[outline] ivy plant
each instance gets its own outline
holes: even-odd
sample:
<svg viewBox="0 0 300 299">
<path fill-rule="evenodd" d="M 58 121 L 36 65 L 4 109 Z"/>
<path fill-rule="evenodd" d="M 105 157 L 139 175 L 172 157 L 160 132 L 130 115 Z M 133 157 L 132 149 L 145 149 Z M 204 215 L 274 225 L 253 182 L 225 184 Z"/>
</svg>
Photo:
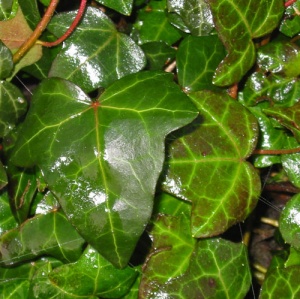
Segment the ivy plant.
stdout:
<svg viewBox="0 0 300 299">
<path fill-rule="evenodd" d="M 220 0 L 95 0 L 91 1 L 25 0 L 0 0 L 0 291 L 2 298 L 18 299 L 49 298 L 167 299 L 184 298 L 294 298 L 299 294 L 300 252 L 300 84 L 300 0 Z M 268 203 L 278 214 L 276 219 L 261 218 L 276 227 L 270 236 L 277 246 L 266 265 L 259 264 L 253 253 L 255 226 L 262 216 L 261 201 Z M 261 195 L 266 186 L 285 194 L 288 199 L 279 208 Z"/>
</svg>

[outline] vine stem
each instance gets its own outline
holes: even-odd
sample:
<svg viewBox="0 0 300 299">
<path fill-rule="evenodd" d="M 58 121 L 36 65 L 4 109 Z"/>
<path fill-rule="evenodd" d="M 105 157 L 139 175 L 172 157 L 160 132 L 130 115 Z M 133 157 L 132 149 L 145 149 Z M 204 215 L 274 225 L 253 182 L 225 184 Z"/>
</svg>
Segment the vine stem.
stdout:
<svg viewBox="0 0 300 299">
<path fill-rule="evenodd" d="M 51 47 L 55 46 L 59 44 L 69 37 L 71 34 L 73 32 L 80 21 L 85 11 L 87 0 L 81 0 L 80 6 L 78 10 L 77 14 L 72 23 L 65 33 L 59 38 L 56 41 L 52 42 L 38 41 L 39 44 L 46 47 Z"/>
<path fill-rule="evenodd" d="M 286 1 L 284 5 L 285 5 L 285 7 L 291 6 L 292 4 L 296 2 L 296 0 L 289 0 L 287 1 Z"/>
<path fill-rule="evenodd" d="M 59 38 L 56 41 L 52 42 L 38 41 L 38 39 L 46 28 L 50 21 L 52 17 L 59 2 L 59 0 L 51 0 L 51 1 L 43 17 L 35 29 L 32 34 L 23 44 L 13 56 L 13 62 L 16 63 L 26 54 L 28 50 L 34 46 L 37 43 L 43 46 L 50 47 L 56 46 L 62 42 L 69 37 L 72 32 L 73 32 L 80 21 L 85 11 L 87 0 L 81 0 L 80 6 L 76 16 L 72 23 L 65 33 Z"/>
<path fill-rule="evenodd" d="M 257 149 L 253 151 L 253 154 L 257 154 L 264 155 L 264 154 L 269 155 L 276 155 L 287 154 L 300 153 L 300 147 L 297 148 L 289 149 L 269 150 L 271 149 Z"/>
</svg>

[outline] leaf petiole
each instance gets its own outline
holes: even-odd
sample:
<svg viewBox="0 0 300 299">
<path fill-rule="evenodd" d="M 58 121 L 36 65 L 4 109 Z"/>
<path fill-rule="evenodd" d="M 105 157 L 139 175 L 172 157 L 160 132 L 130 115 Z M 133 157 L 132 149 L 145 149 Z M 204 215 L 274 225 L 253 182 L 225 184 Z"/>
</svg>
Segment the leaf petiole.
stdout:
<svg viewBox="0 0 300 299">
<path fill-rule="evenodd" d="M 300 153 L 300 147 L 296 147 L 298 148 L 288 149 L 281 149 L 277 150 L 267 149 L 257 149 L 253 151 L 253 154 L 260 155 L 276 155 L 289 154 Z"/>
</svg>

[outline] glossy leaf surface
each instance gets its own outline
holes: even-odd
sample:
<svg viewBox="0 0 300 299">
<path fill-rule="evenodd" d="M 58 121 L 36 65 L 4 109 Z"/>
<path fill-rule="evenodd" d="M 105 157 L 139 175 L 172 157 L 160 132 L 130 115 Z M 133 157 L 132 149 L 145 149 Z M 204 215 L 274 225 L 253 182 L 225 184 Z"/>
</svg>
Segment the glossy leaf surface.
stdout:
<svg viewBox="0 0 300 299">
<path fill-rule="evenodd" d="M 134 0 L 95 0 L 98 2 L 106 6 L 115 10 L 124 15 L 130 15 L 132 9 L 133 1 Z"/>
<path fill-rule="evenodd" d="M 60 77 L 71 81 L 78 85 L 87 92 L 91 91 L 100 87 L 106 87 L 116 80 L 126 75 L 140 71 L 145 66 L 145 58 L 141 49 L 128 36 L 117 31 L 112 21 L 103 13 L 98 9 L 89 7 L 86 13 L 80 24 L 73 33 L 71 37 L 64 43 L 61 51 L 54 61 L 49 74 L 50 77 Z M 76 12 L 69 12 L 55 16 L 49 26 L 49 30 L 58 36 L 60 36 L 67 30 L 74 18 Z"/>
<path fill-rule="evenodd" d="M 0 191 L 6 184 L 7 186 L 7 177 L 6 172 L 2 163 L 0 161 Z"/>
<path fill-rule="evenodd" d="M 251 283 L 250 272 L 248 265 L 245 247 L 241 244 L 236 244 L 220 239 L 211 239 L 196 241 L 189 235 L 189 221 L 184 215 L 176 217 L 163 215 L 158 217 L 154 223 L 154 228 L 152 232 L 153 242 L 153 248 L 145 267 L 144 270 L 140 288 L 140 294 L 139 298 L 209 298 L 243 298 L 247 291 Z"/>
<path fill-rule="evenodd" d="M 226 86 L 231 85 L 238 82 L 254 64 L 256 55 L 254 45 L 251 39 L 261 37 L 273 31 L 280 22 L 284 9 L 282 1 L 272 0 L 262 0 L 264 1 L 248 0 L 231 1 L 223 0 L 208 0 L 213 15 L 216 28 L 220 37 L 228 52 L 228 54 L 216 70 L 214 81 L 215 85 Z"/>
<path fill-rule="evenodd" d="M 93 249 L 91 247 L 87 247 L 81 258 L 76 262 L 72 264 L 64 265 L 53 270 L 49 275 L 49 279 L 53 284 L 66 293 L 79 296 L 88 295 L 100 296 L 102 298 L 119 298 L 127 293 L 137 277 L 138 272 L 128 266 L 121 270 L 116 268 Z M 76 284 L 72 283 L 76 281 Z"/>
<path fill-rule="evenodd" d="M 14 17 L 17 11 L 18 7 L 18 1 L 16 0 L 0 0 L 0 21 L 5 20 L 7 20 Z"/>
<path fill-rule="evenodd" d="M 11 265 L 35 258 L 44 255 L 50 255 L 64 262 L 69 262 L 78 259 L 81 254 L 84 241 L 78 234 L 77 232 L 71 225 L 63 214 L 59 212 L 52 212 L 45 215 L 38 215 L 24 222 L 21 226 L 2 235 L 0 239 L 0 246 L 1 258 L 0 263 L 3 265 Z"/>
<path fill-rule="evenodd" d="M 284 269 L 282 268 L 277 268 L 270 272 L 267 276 L 264 282 L 260 296 L 261 299 L 285 298 L 297 298 L 300 294 L 300 287 L 298 281 L 300 273 L 300 266 L 292 266 Z"/>
<path fill-rule="evenodd" d="M 260 192 L 260 179 L 252 166 L 245 160 L 256 146 L 258 126 L 254 117 L 238 103 L 226 95 L 210 92 L 197 92 L 189 95 L 200 111 L 200 117 L 186 129 L 181 132 L 182 137 L 172 142 L 170 148 L 168 172 L 164 182 L 165 190 L 177 197 L 192 202 L 192 234 L 196 237 L 206 237 L 220 234 L 239 221 L 243 221 L 255 206 Z"/>
<path fill-rule="evenodd" d="M 177 29 L 169 22 L 166 11 L 167 5 L 166 0 L 159 1 L 151 0 L 144 9 L 140 10 L 138 15 L 137 20 L 134 25 L 134 29 L 132 33 L 133 38 L 140 44 L 151 42 L 164 42 L 168 45 L 172 45 L 181 38 L 181 35 Z"/>
<path fill-rule="evenodd" d="M 193 120 L 198 113 L 188 98 L 172 81 L 172 75 L 164 73 L 145 72 L 126 77 L 116 82 L 102 94 L 98 102 L 92 102 L 78 87 L 67 81 L 56 79 L 46 80 L 35 94 L 33 104 L 23 127 L 20 139 L 15 151 L 14 163 L 25 166 L 38 165 L 42 170 L 49 187 L 55 194 L 68 217 L 83 237 L 102 254 L 116 265 L 123 266 L 127 263 L 138 239 L 148 221 L 152 211 L 152 199 L 157 181 L 164 159 L 164 139 L 167 134 Z"/>
<path fill-rule="evenodd" d="M 168 0 L 168 12 L 176 14 L 177 18 L 171 21 L 173 25 L 185 32 L 190 33 L 195 36 L 202 36 L 211 34 L 213 32 L 214 28 L 213 16 L 207 3 L 203 0 L 185 0 L 181 1 L 173 0 Z"/>
<path fill-rule="evenodd" d="M 0 79 L 4 79 L 8 77 L 11 73 L 13 69 L 12 53 L 11 52 L 0 40 Z"/>
<path fill-rule="evenodd" d="M 13 214 L 10 208 L 9 199 L 8 195 L 6 190 L 1 190 L 0 193 L 0 233 L 2 234 L 6 231 L 14 228 L 17 226 L 17 222 L 16 222 Z"/>
<path fill-rule="evenodd" d="M 280 231 L 284 240 L 296 249 L 300 250 L 300 194 L 297 194 L 289 200 L 289 201 L 286 205 L 281 215 L 279 226 Z"/>
<path fill-rule="evenodd" d="M 296 10 L 298 10 L 299 12 L 300 6 L 300 2 L 297 0 L 296 2 L 286 8 L 284 16 L 282 21 L 280 25 L 280 31 L 287 36 L 292 37 L 298 33 L 299 33 L 300 29 L 300 19 L 298 14 Z"/>
<path fill-rule="evenodd" d="M 207 89 L 214 90 L 218 89 L 212 82 L 214 73 L 216 68 L 225 56 L 225 50 L 221 42 L 217 36 L 209 36 L 201 37 L 187 36 L 181 43 L 178 49 L 176 60 L 177 64 L 178 79 L 181 86 L 188 92 L 197 91 L 203 89 Z"/>
<path fill-rule="evenodd" d="M 23 94 L 21 92 L 16 86 L 9 82 L 5 81 L 0 81 L 0 137 L 3 137 L 9 133 L 15 126 L 19 118 L 26 112 L 27 108 L 27 104 Z"/>
</svg>

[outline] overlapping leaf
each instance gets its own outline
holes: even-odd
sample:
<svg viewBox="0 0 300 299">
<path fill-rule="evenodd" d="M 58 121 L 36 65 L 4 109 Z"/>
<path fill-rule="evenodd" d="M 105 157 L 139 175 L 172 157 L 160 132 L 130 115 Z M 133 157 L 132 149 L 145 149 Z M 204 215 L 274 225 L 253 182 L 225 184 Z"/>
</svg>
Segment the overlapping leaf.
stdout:
<svg viewBox="0 0 300 299">
<path fill-rule="evenodd" d="M 7 192 L 4 189 L 0 191 L 0 234 L 2 234 L 6 231 L 14 228 L 17 226 L 17 222 L 16 222 L 13 214 L 10 208 L 9 200 Z"/>
<path fill-rule="evenodd" d="M 140 44 L 151 42 L 164 42 L 169 45 L 173 44 L 181 38 L 181 35 L 177 29 L 169 22 L 166 11 L 166 7 L 167 5 L 166 0 L 159 1 L 151 0 L 144 9 L 140 10 L 136 21 L 132 33 L 133 38 Z"/>
<path fill-rule="evenodd" d="M 208 5 L 204 0 L 186 0 L 180 1 L 172 0 L 168 0 L 168 11 L 174 14 L 170 19 L 172 24 L 178 28 L 185 32 L 190 33 L 195 36 L 201 36 L 208 35 L 212 33 L 214 29 L 214 24 L 212 14 Z"/>
<path fill-rule="evenodd" d="M 26 112 L 27 108 L 27 103 L 24 96 L 18 88 L 14 85 L 9 82 L 5 81 L 0 81 L 0 137 L 3 137 L 8 134 L 8 132 L 12 130 L 21 116 Z"/>
<path fill-rule="evenodd" d="M 7 20 L 14 17 L 16 14 L 18 7 L 18 0 L 0 0 L 0 21 L 5 20 Z"/>
<path fill-rule="evenodd" d="M 0 191 L 7 183 L 7 177 L 6 172 L 2 163 L 0 161 Z"/>
<path fill-rule="evenodd" d="M 210 239 L 197 241 L 190 236 L 189 231 L 189 220 L 184 215 L 176 216 L 160 216 L 154 222 L 154 228 L 152 232 L 153 244 L 153 249 L 145 266 L 141 283 L 139 298 L 164 298 L 168 299 L 175 298 L 243 298 L 249 288 L 251 281 L 251 277 L 245 247 L 241 244 L 236 244 L 220 239 Z"/>
<path fill-rule="evenodd" d="M 299 33 L 300 29 L 300 18 L 298 13 L 297 12 L 300 8 L 300 1 L 298 0 L 296 2 L 286 8 L 285 13 L 279 28 L 282 33 L 289 37 L 292 37 L 298 33 Z"/>
<path fill-rule="evenodd" d="M 180 133 L 182 137 L 173 141 L 170 146 L 167 173 L 164 183 L 165 190 L 177 197 L 192 202 L 192 234 L 196 237 L 205 237 L 220 234 L 239 221 L 244 220 L 256 204 L 260 191 L 260 180 L 254 168 L 245 159 L 249 156 L 256 145 L 258 129 L 255 118 L 245 108 L 225 94 L 220 94 L 209 92 L 198 92 L 189 94 L 201 113 L 199 118 Z"/>
<path fill-rule="evenodd" d="M 11 73 L 13 69 L 12 53 L 11 52 L 0 40 L 0 79 L 4 79 L 8 77 Z"/>
<path fill-rule="evenodd" d="M 225 50 L 221 42 L 217 36 L 213 36 L 197 37 L 189 36 L 180 43 L 178 50 L 176 59 L 177 63 L 178 79 L 181 86 L 188 92 L 197 91 L 203 89 L 215 90 L 219 88 L 212 84 L 213 76 L 216 68 L 225 55 Z"/>
<path fill-rule="evenodd" d="M 256 55 L 253 40 L 251 39 L 261 37 L 273 31 L 280 22 L 284 9 L 283 2 L 275 0 L 262 0 L 264 1 L 248 0 L 231 1 L 223 0 L 208 0 L 214 19 L 215 25 L 219 35 L 227 50 L 228 54 L 218 67 L 215 74 L 214 83 L 221 86 L 227 86 L 239 82 L 246 73 L 254 64 Z"/>
<path fill-rule="evenodd" d="M 98 102 L 92 102 L 76 85 L 61 79 L 51 79 L 44 81 L 34 96 L 33 104 L 26 119 L 15 151 L 14 162 L 24 166 L 38 165 L 42 170 L 50 189 L 55 193 L 62 207 L 72 223 L 86 240 L 117 266 L 124 266 L 128 261 L 137 241 L 149 219 L 152 209 L 152 199 L 157 181 L 164 159 L 164 138 L 170 132 L 192 121 L 197 115 L 196 110 L 188 98 L 172 81 L 172 75 L 158 72 L 141 72 L 124 78 L 116 82 L 102 94 Z"/>
<path fill-rule="evenodd" d="M 126 15 L 130 15 L 132 9 L 133 1 L 134 0 L 95 0 L 98 2 L 104 5 L 117 11 L 122 14 Z"/>
<path fill-rule="evenodd" d="M 131 38 L 124 34 L 118 33 L 113 23 L 101 10 L 89 7 L 80 24 L 64 44 L 62 49 L 54 61 L 50 71 L 49 76 L 53 77 L 57 76 L 72 81 L 87 92 L 91 91 L 100 87 L 106 87 L 116 80 L 126 75 L 140 71 L 145 66 L 145 58 L 143 52 L 134 42 Z M 69 27 L 75 16 L 76 12 L 69 12 L 55 16 L 49 26 L 49 30 L 60 37 Z"/>
<path fill-rule="evenodd" d="M 84 241 L 62 213 L 56 211 L 43 215 L 38 215 L 26 221 L 19 227 L 2 234 L 0 239 L 1 265 L 11 265 L 45 255 L 50 255 L 64 262 L 68 262 L 77 260 L 81 254 Z"/>
</svg>

